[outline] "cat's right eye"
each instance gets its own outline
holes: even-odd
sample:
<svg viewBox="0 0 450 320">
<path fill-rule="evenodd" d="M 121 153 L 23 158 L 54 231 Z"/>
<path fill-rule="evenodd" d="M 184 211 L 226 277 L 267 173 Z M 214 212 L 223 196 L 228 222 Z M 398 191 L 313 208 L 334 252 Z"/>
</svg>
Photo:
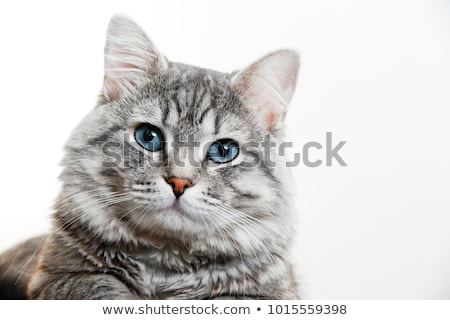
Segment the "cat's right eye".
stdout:
<svg viewBox="0 0 450 320">
<path fill-rule="evenodd" d="M 160 130 L 156 127 L 150 124 L 140 124 L 136 129 L 135 134 L 135 138 L 138 143 L 144 148 L 149 151 L 156 152 L 162 150 L 164 138 Z"/>
</svg>

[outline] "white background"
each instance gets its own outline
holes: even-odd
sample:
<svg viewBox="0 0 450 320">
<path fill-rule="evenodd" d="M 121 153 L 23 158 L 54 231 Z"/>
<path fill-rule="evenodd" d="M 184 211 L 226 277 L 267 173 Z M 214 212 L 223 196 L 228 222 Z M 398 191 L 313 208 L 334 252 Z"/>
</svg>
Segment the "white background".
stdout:
<svg viewBox="0 0 450 320">
<path fill-rule="evenodd" d="M 51 206 L 58 191 L 57 178 L 63 145 L 71 130 L 94 105 L 103 77 L 103 46 L 106 27 L 111 15 L 118 12 L 125 13 L 139 22 L 169 59 L 227 72 L 243 66 L 271 50 L 286 47 L 298 48 L 303 56 L 297 92 L 288 113 L 289 140 L 294 142 L 294 152 L 301 152 L 304 142 L 315 141 L 324 144 L 326 131 L 333 132 L 334 145 L 341 140 L 348 141 L 340 153 L 349 166 L 309 168 L 303 165 L 294 168 L 298 192 L 299 224 L 299 266 L 304 297 L 318 299 L 450 299 L 450 45 L 450 2 L 442 0 L 404 1 L 281 1 L 126 1 L 72 1 L 74 2 L 20 1 L 0 4 L 0 86 L 1 120 L 0 195 L 0 251 L 25 238 L 49 231 Z M 323 158 L 323 149 L 310 155 Z"/>
</svg>

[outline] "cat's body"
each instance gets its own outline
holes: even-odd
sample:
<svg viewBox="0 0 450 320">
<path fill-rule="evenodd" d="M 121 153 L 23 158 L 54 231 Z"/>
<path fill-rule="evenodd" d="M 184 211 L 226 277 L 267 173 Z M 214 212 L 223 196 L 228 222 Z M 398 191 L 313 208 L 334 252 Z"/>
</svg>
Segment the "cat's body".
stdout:
<svg viewBox="0 0 450 320">
<path fill-rule="evenodd" d="M 105 83 L 99 104 L 78 126 L 67 143 L 62 176 L 62 191 L 55 204 L 54 229 L 50 235 L 27 243 L 28 255 L 23 256 L 19 266 L 14 261 L 17 249 L 0 256 L 0 298 L 14 297 L 11 283 L 17 288 L 18 298 L 25 298 L 24 287 L 30 299 L 204 299 L 223 298 L 298 299 L 296 282 L 288 257 L 294 231 L 290 192 L 293 187 L 277 149 L 262 146 L 266 140 L 277 143 L 282 142 L 283 120 L 287 106 L 295 88 L 299 57 L 291 50 L 279 51 L 265 57 L 242 71 L 227 74 L 171 62 L 161 55 L 139 27 L 124 16 L 114 16 L 110 23 L 105 51 Z M 21 267 L 21 272 L 10 272 Z"/>
</svg>

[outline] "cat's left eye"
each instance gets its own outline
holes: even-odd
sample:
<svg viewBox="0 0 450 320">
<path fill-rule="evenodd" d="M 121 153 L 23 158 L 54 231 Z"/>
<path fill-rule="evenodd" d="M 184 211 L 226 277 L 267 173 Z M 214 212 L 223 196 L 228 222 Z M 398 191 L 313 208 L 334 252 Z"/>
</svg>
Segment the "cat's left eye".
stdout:
<svg viewBox="0 0 450 320">
<path fill-rule="evenodd" d="M 135 139 L 141 146 L 147 150 L 154 152 L 162 150 L 164 138 L 160 130 L 156 127 L 152 125 L 148 124 L 142 124 L 137 127 L 135 134 Z"/>
<path fill-rule="evenodd" d="M 214 162 L 219 163 L 226 163 L 231 161 L 237 157 L 239 153 L 239 146 L 237 142 L 233 140 L 229 139 L 222 139 L 212 143 L 208 151 L 208 158 Z"/>
</svg>

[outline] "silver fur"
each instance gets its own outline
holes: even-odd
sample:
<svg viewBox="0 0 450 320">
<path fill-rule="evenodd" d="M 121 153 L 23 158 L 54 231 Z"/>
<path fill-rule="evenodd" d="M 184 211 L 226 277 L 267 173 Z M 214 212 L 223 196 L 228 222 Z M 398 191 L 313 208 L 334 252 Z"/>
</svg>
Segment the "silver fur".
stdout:
<svg viewBox="0 0 450 320">
<path fill-rule="evenodd" d="M 98 104 L 73 132 L 66 146 L 61 192 L 55 206 L 54 227 L 51 234 L 34 242 L 40 253 L 27 263 L 28 268 L 18 283 L 28 282 L 28 299 L 210 299 L 217 298 L 298 299 L 297 286 L 288 257 L 294 233 L 294 214 L 291 207 L 291 181 L 283 164 L 283 157 L 272 150 L 271 159 L 276 165 L 267 164 L 262 143 L 266 137 L 280 144 L 283 138 L 283 120 L 296 83 L 299 59 L 294 50 L 282 50 L 269 54 L 248 67 L 230 74 L 226 74 L 169 61 L 159 52 L 141 29 L 132 20 L 118 14 L 111 19 L 105 49 L 105 84 Z M 212 165 L 206 158 L 205 152 L 209 143 L 224 138 L 234 139 L 242 146 L 238 157 L 228 164 Z M 134 130 L 140 123 L 150 123 L 160 129 L 166 140 L 164 151 L 157 153 L 146 152 L 134 140 Z M 167 177 L 188 178 L 194 184 L 177 199 Z M 0 282 L 5 265 L 11 268 L 11 252 L 0 257 Z M 199 146 L 193 153 L 184 151 L 182 141 L 196 141 Z M 256 160 L 258 165 L 246 168 L 242 164 Z"/>
</svg>

